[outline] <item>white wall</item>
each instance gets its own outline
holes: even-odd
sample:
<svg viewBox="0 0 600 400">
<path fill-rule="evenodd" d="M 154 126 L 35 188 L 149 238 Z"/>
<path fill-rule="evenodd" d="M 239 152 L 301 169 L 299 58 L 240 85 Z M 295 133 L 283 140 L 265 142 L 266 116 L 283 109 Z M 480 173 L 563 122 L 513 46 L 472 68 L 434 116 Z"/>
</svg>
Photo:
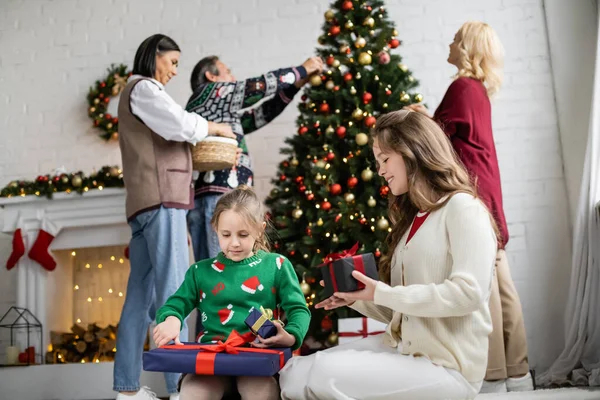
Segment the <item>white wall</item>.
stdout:
<svg viewBox="0 0 600 400">
<path fill-rule="evenodd" d="M 577 211 L 590 119 L 590 114 L 597 35 L 598 16 L 596 0 L 577 0 L 577 7 L 573 7 L 573 3 L 562 0 L 545 0 L 544 3 L 554 83 L 565 175 L 572 223 L 574 223 Z"/>
<path fill-rule="evenodd" d="M 131 64 L 136 47 L 146 36 L 159 31 L 172 36 L 183 47 L 180 74 L 167 89 L 182 104 L 189 94 L 188 75 L 199 57 L 213 53 L 220 55 L 240 78 L 268 69 L 302 62 L 315 48 L 327 2 L 319 0 L 281 0 L 196 1 L 182 0 L 30 1 L 4 0 L 0 5 L 0 126 L 0 186 L 17 177 L 32 178 L 63 164 L 67 169 L 89 171 L 104 164 L 120 162 L 117 143 L 104 143 L 95 137 L 86 114 L 86 92 L 96 79 L 102 78 L 110 63 L 125 62 Z M 404 43 L 398 50 L 421 83 L 422 92 L 431 108 L 438 105 L 454 71 L 445 62 L 449 43 L 462 22 L 471 19 L 486 20 L 497 30 L 507 50 L 505 86 L 494 104 L 494 126 L 502 176 L 506 210 L 511 237 L 508 249 L 514 279 L 522 299 L 527 324 L 532 365 L 544 368 L 558 355 L 562 341 L 562 319 L 569 277 L 570 245 L 567 201 L 542 0 L 427 0 L 391 0 L 386 3 Z M 280 156 L 273 150 L 281 146 L 285 137 L 294 134 L 295 107 L 291 106 L 277 122 L 249 137 L 250 152 L 256 155 L 256 183 L 262 195 L 266 194 Z M 0 311 L 14 300 L 14 274 L 0 271 Z M 8 257 L 11 242 L 0 242 L 1 261 Z"/>
</svg>

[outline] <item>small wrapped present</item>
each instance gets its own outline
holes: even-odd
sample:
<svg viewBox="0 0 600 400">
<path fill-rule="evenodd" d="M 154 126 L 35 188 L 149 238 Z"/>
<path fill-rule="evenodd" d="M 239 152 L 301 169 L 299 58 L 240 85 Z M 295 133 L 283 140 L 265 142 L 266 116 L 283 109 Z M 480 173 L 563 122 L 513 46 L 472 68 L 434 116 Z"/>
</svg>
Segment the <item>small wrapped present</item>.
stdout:
<svg viewBox="0 0 600 400">
<path fill-rule="evenodd" d="M 338 344 L 340 345 L 370 336 L 382 334 L 386 331 L 387 324 L 375 320 L 370 318 L 362 317 L 356 318 L 342 318 L 338 319 Z"/>
<path fill-rule="evenodd" d="M 370 253 L 355 255 L 358 248 L 358 242 L 352 248 L 341 253 L 333 253 L 324 258 L 324 263 L 320 266 L 325 287 L 324 292 L 325 297 L 329 297 L 336 292 L 350 292 L 364 289 L 364 284 L 356 280 L 352 275 L 353 270 L 358 271 L 375 280 L 378 280 L 378 274 L 374 256 Z"/>
<path fill-rule="evenodd" d="M 273 311 L 270 309 L 266 309 L 261 306 L 260 310 L 254 309 L 250 312 L 249 316 L 245 319 L 245 324 L 248 326 L 252 333 L 265 339 L 270 337 L 276 335 L 277 331 L 277 327 L 273 324 L 278 323 L 283 326 L 282 322 L 278 320 L 273 320 Z"/>
<path fill-rule="evenodd" d="M 292 355 L 291 348 L 271 348 L 265 349 L 242 347 L 254 339 L 254 335 L 250 333 L 242 335 L 233 330 L 227 340 L 216 344 L 207 344 L 187 343 L 180 345 L 167 345 L 143 353 L 143 368 L 147 371 L 186 373 L 201 375 L 239 376 L 272 376 L 278 373 Z"/>
</svg>

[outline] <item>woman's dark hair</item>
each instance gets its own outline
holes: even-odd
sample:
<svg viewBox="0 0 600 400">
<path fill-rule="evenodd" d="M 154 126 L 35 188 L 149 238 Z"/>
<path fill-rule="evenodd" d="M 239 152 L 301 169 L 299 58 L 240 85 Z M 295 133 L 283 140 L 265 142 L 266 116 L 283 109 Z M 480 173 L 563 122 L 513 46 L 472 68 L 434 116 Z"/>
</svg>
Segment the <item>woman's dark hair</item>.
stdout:
<svg viewBox="0 0 600 400">
<path fill-rule="evenodd" d="M 159 54 L 170 51 L 181 51 L 178 45 L 168 36 L 161 34 L 155 34 L 144 40 L 138 48 L 136 52 L 132 74 L 153 78 L 156 71 L 156 55 Z"/>
<path fill-rule="evenodd" d="M 216 64 L 219 59 L 217 56 L 207 56 L 200 60 L 196 65 L 193 70 L 191 74 L 190 82 L 192 91 L 195 92 L 197 88 L 209 82 L 206 77 L 206 72 L 209 72 L 214 75 L 220 75 Z"/>
</svg>

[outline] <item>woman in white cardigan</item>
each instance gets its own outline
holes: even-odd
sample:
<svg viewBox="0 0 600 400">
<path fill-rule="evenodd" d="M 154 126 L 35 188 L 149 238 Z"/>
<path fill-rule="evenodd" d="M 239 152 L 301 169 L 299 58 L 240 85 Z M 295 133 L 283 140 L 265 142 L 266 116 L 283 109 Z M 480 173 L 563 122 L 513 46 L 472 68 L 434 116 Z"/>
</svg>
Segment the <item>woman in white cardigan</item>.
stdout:
<svg viewBox="0 0 600 400">
<path fill-rule="evenodd" d="M 497 246 L 495 225 L 483 203 L 477 198 L 466 171 L 458 161 L 445 134 L 434 121 L 416 112 L 401 110 L 381 116 L 372 132 L 372 145 L 379 175 L 385 179 L 393 195 L 390 202 L 389 216 L 394 226 L 388 238 L 388 251 L 379 264 L 381 281 L 375 281 L 356 271 L 352 275 L 365 284 L 365 289 L 351 293 L 337 293 L 317 305 L 328 310 L 347 305 L 366 316 L 389 324 L 384 334 L 367 338 L 305 357 L 295 357 L 281 370 L 282 399 L 472 399 L 477 395 L 486 371 L 488 348 L 488 336 L 492 330 L 488 302 Z"/>
</svg>

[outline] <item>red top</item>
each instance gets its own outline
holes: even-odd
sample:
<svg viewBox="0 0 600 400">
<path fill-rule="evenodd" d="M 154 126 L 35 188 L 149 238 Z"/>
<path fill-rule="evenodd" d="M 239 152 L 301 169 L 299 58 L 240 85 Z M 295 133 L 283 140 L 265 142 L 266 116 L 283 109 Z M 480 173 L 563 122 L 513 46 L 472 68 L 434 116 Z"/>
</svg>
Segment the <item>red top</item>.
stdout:
<svg viewBox="0 0 600 400">
<path fill-rule="evenodd" d="M 501 235 L 499 242 L 499 247 L 504 249 L 509 237 L 502 202 L 502 195 L 500 174 L 495 146 L 493 138 L 491 116 L 491 105 L 484 85 L 479 81 L 474 79 L 461 77 L 455 80 L 450 86 L 435 113 L 434 118 L 441 126 L 449 137 L 456 152 L 477 186 L 478 195 L 493 215 Z"/>
<path fill-rule="evenodd" d="M 427 213 L 423 213 L 419 212 L 415 217 L 412 225 L 408 235 L 406 243 L 408 243 L 417 231 L 427 218 L 429 214 L 427 211 Z"/>
</svg>

